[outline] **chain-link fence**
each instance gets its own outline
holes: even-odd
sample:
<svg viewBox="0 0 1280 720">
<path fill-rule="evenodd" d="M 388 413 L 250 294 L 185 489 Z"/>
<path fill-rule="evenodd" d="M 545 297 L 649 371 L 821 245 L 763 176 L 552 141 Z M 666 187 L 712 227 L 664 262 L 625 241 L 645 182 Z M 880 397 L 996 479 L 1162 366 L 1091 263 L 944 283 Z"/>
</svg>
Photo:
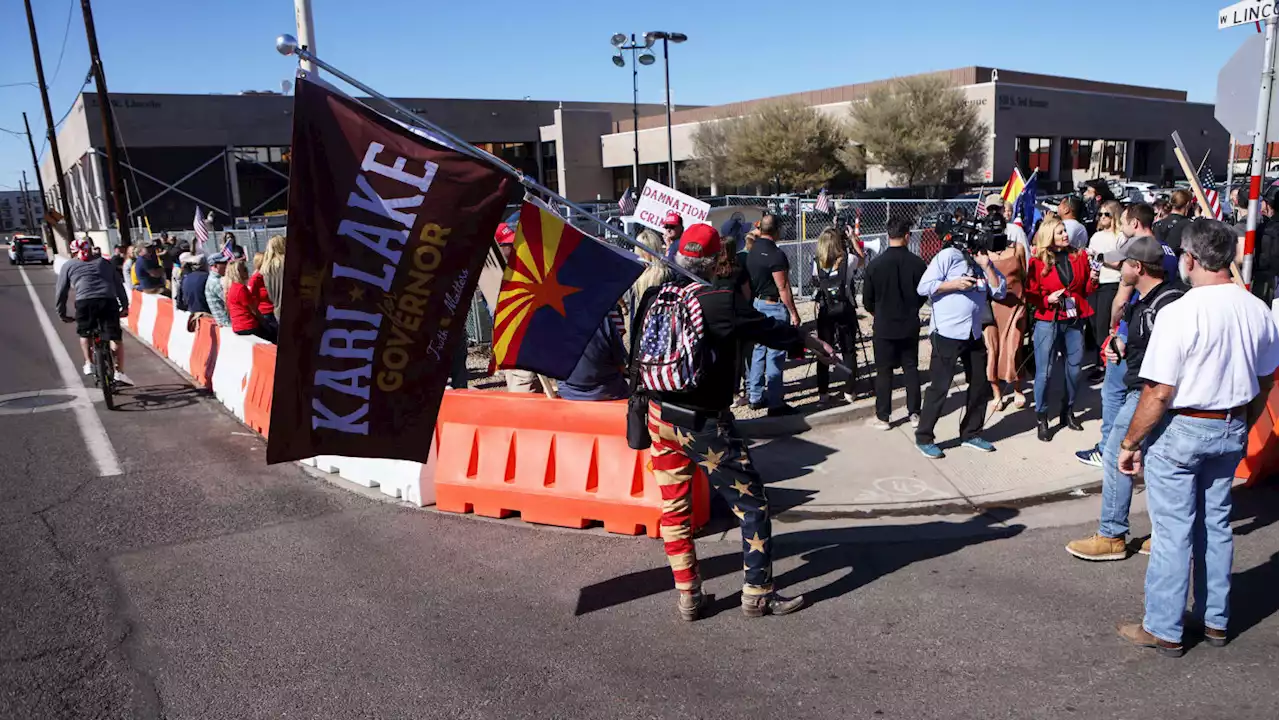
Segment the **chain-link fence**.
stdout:
<svg viewBox="0 0 1280 720">
<path fill-rule="evenodd" d="M 890 219 L 902 218 L 911 221 L 913 230 L 907 244 L 911 251 L 928 261 L 941 249 L 941 239 L 933 230 L 938 219 L 952 214 L 959 208 L 970 214 L 975 210 L 975 200 L 893 200 L 831 199 L 831 211 L 823 212 L 816 209 L 816 198 L 789 196 L 753 196 L 735 195 L 711 199 L 713 206 L 735 206 L 760 208 L 776 216 L 779 222 L 777 237 L 778 245 L 790 262 L 790 280 L 795 296 L 800 299 L 811 299 L 817 289 L 814 271 L 818 237 L 824 229 L 831 227 L 842 228 L 847 225 L 857 229 L 866 248 L 869 260 L 887 247 L 887 227 Z M 865 262 L 855 274 L 855 282 L 861 283 Z"/>
</svg>

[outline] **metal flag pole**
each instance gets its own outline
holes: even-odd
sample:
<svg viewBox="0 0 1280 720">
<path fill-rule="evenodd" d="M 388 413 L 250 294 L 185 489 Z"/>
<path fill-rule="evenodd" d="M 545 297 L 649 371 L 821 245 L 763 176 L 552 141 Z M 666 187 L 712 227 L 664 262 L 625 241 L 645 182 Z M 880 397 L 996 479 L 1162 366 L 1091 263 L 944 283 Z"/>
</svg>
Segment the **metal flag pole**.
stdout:
<svg viewBox="0 0 1280 720">
<path fill-rule="evenodd" d="M 1266 20 L 1263 64 L 1251 159 L 1247 220 L 1241 272 L 1245 286 L 1251 289 L 1260 204 L 1262 179 L 1265 175 L 1268 156 L 1269 112 L 1272 104 L 1276 69 L 1275 62 L 1278 18 L 1274 15 Z"/>
<path fill-rule="evenodd" d="M 666 265 L 679 274 L 698 283 L 710 286 L 710 282 L 697 276 L 667 259 L 663 254 L 652 250 L 624 232 L 618 230 L 580 205 L 571 201 L 548 188 L 502 159 L 474 146 L 442 127 L 418 115 L 406 107 L 316 56 L 308 49 L 299 46 L 297 39 L 284 33 L 276 39 L 276 50 L 283 55 L 296 57 L 330 73 L 352 86 L 383 102 L 408 122 L 432 133 L 436 137 L 430 138 L 452 149 L 492 165 L 512 176 L 526 189 L 542 195 L 571 209 L 600 227 L 606 233 L 612 234 L 633 248 L 640 250 Z"/>
</svg>

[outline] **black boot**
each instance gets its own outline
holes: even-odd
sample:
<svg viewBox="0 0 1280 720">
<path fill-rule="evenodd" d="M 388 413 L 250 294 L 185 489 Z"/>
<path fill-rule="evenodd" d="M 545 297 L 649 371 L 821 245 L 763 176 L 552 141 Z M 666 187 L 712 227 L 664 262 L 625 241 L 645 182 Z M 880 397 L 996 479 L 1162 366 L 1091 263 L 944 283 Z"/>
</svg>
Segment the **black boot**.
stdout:
<svg viewBox="0 0 1280 720">
<path fill-rule="evenodd" d="M 1072 409 L 1070 408 L 1064 408 L 1061 415 L 1061 419 L 1062 425 L 1074 431 L 1083 431 L 1084 429 L 1082 425 L 1077 419 Z"/>
<path fill-rule="evenodd" d="M 1051 438 L 1049 427 L 1049 421 L 1047 412 L 1037 413 L 1037 436 L 1040 441 L 1049 442 Z"/>
</svg>

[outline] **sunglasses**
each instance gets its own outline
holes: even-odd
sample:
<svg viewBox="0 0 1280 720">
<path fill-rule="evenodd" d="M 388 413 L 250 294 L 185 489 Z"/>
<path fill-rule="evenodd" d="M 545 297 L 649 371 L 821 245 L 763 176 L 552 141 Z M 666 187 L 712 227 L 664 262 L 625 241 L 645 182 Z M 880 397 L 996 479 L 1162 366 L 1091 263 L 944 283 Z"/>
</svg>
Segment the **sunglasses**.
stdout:
<svg viewBox="0 0 1280 720">
<path fill-rule="evenodd" d="M 1109 218 L 1114 217 L 1112 213 L 1107 212 L 1103 212 L 1099 214 L 1102 215 L 1100 216 Z"/>
</svg>

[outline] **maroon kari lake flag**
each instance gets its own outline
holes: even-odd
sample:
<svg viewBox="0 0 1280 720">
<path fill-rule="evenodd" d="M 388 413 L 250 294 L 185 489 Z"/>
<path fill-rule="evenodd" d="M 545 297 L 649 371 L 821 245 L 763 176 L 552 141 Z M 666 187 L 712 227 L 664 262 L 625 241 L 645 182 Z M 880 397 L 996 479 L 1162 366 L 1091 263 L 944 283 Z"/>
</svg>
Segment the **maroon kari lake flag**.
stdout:
<svg viewBox="0 0 1280 720">
<path fill-rule="evenodd" d="M 491 165 L 427 140 L 326 85 L 303 77 L 295 89 L 287 241 L 282 310 L 267 456 L 269 464 L 323 454 L 425 461 L 454 352 L 465 339 L 466 319 L 479 274 L 505 205 L 513 198 L 515 180 Z"/>
</svg>

